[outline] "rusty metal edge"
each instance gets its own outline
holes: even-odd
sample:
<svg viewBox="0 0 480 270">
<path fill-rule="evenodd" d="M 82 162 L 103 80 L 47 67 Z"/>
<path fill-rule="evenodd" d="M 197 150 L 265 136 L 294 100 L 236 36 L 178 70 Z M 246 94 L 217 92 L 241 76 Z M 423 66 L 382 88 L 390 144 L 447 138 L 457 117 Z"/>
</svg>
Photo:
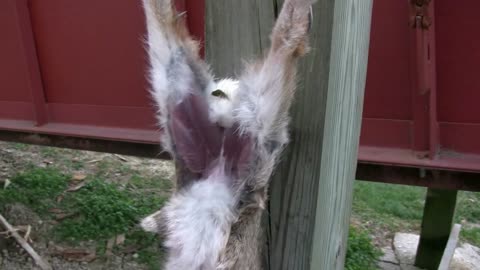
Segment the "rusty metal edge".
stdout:
<svg viewBox="0 0 480 270">
<path fill-rule="evenodd" d="M 56 135 L 51 135 L 36 133 L 32 133 L 0 130 L 0 141 L 23 143 L 44 146 L 48 146 L 73 149 L 78 150 L 86 150 L 90 151 L 111 153 L 149 158 L 166 159 L 170 159 L 168 153 L 162 151 L 159 145 L 154 144 L 107 140 L 66 136 Z"/>
<path fill-rule="evenodd" d="M 480 173 L 439 170 L 431 169 L 433 170 L 413 167 L 404 167 L 389 165 L 375 164 L 357 163 L 356 179 L 363 181 L 385 183 L 405 185 L 453 190 L 476 191 L 476 192 L 480 191 Z"/>
</svg>

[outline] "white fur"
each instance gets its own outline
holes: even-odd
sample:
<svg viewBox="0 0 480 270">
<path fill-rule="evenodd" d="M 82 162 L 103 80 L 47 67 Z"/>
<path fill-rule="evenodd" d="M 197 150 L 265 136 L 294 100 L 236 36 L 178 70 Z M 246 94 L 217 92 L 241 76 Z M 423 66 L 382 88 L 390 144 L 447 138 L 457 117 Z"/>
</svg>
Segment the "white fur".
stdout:
<svg viewBox="0 0 480 270">
<path fill-rule="evenodd" d="M 161 211 L 158 211 L 153 214 L 143 219 L 140 224 L 143 230 L 148 231 L 146 232 L 158 233 L 160 229 L 159 227 L 159 223 L 163 221 L 162 220 L 158 220 L 162 218 L 161 213 Z"/>
<path fill-rule="evenodd" d="M 288 97 L 283 89 L 291 83 L 285 81 L 286 71 L 283 64 L 278 59 L 272 58 L 268 58 L 263 64 L 260 71 L 252 70 L 246 73 L 240 80 L 239 92 L 234 111 L 234 119 L 239 122 L 242 131 L 251 134 L 258 139 L 259 145 L 271 140 L 277 141 L 281 145 L 288 143 L 288 136 L 287 129 L 289 121 L 288 112 L 285 108 L 293 97 Z"/>
<path fill-rule="evenodd" d="M 227 128 L 232 126 L 234 121 L 233 112 L 233 105 L 235 102 L 237 96 L 239 83 L 237 80 L 227 78 L 219 81 L 217 83 L 210 85 L 208 92 L 209 94 L 208 100 L 209 104 L 210 121 L 217 123 L 223 127 Z M 221 90 L 226 94 L 227 98 L 224 98 L 211 95 L 212 91 L 213 92 L 217 90 Z"/>
<path fill-rule="evenodd" d="M 261 210 L 264 206 L 268 181 L 280 152 L 288 141 L 287 125 L 289 121 L 288 112 L 295 88 L 295 63 L 291 62 L 299 56 L 294 51 L 301 50 L 306 37 L 307 15 L 313 0 L 286 0 L 278 19 L 272 35 L 272 48 L 264 61 L 248 69 L 239 81 L 226 79 L 215 82 L 203 62 L 197 57 L 185 38 L 171 23 L 176 14 L 171 8 L 171 0 L 143 0 L 147 22 L 149 54 L 151 67 L 150 78 L 153 90 L 152 95 L 159 108 L 158 120 L 164 131 L 162 138 L 162 147 L 173 154 L 171 139 L 167 127 L 168 115 L 167 106 L 180 102 L 188 91 L 192 91 L 195 87 L 208 97 L 210 120 L 224 127 L 230 127 L 235 123 L 239 123 L 241 132 L 248 133 L 255 141 L 255 160 L 247 178 L 234 180 L 242 187 L 248 183 L 249 191 L 228 185 L 233 183 L 224 173 L 222 164 L 205 179 L 199 179 L 181 187 L 180 191 L 173 195 L 163 209 L 144 219 L 141 225 L 147 231 L 165 233 L 165 245 L 168 250 L 168 257 L 165 270 L 214 270 L 218 267 L 228 269 L 260 269 L 257 241 L 260 230 Z M 228 96 L 227 100 L 210 94 L 219 88 Z M 249 204 L 249 211 L 243 212 L 239 203 L 240 198 Z"/>
<path fill-rule="evenodd" d="M 208 178 L 196 182 L 186 190 L 175 194 L 163 209 L 166 220 L 166 240 L 165 245 L 169 251 L 169 257 L 165 269 L 170 270 L 186 269 L 195 270 L 211 270 L 215 269 L 219 256 L 226 246 L 232 223 L 236 221 L 235 206 L 235 200 L 232 191 L 226 184 L 228 181 L 222 171 L 219 171 Z"/>
<path fill-rule="evenodd" d="M 161 138 L 163 149 L 173 155 L 171 139 L 167 128 L 168 115 L 167 104 L 180 102 L 185 95 L 190 91 L 194 90 L 191 86 L 196 86 L 195 75 L 189 62 L 188 57 L 193 57 L 188 48 L 188 41 L 181 41 L 177 36 L 173 28 L 164 21 L 160 22 L 157 14 L 166 18 L 174 16 L 170 7 L 170 1 L 164 0 L 160 1 L 156 0 L 143 0 L 143 4 L 146 18 L 147 33 L 146 44 L 148 48 L 150 69 L 149 76 L 151 87 L 151 95 L 157 106 L 158 111 L 157 116 L 160 126 L 164 131 Z M 213 84 L 213 79 L 205 66 L 196 67 L 202 70 L 201 76 L 204 76 L 209 85 Z M 152 10 L 152 1 L 157 1 L 157 5 L 161 9 L 156 11 Z"/>
</svg>

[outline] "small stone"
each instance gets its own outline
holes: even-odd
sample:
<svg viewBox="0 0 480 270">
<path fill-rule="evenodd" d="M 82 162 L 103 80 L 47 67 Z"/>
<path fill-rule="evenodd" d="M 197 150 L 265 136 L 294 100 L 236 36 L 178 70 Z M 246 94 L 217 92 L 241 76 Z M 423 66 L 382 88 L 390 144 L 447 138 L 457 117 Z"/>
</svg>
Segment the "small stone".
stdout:
<svg viewBox="0 0 480 270">
<path fill-rule="evenodd" d="M 381 262 L 384 262 L 398 265 L 399 263 L 398 259 L 397 259 L 394 251 L 392 247 L 388 246 L 383 248 L 382 249 L 382 253 L 384 254 L 380 259 Z"/>
<path fill-rule="evenodd" d="M 451 262 L 450 269 L 459 270 L 473 270 L 478 269 L 478 265 L 480 264 L 480 249 L 472 245 L 464 243 L 461 247 L 457 248 Z"/>
<path fill-rule="evenodd" d="M 378 264 L 378 268 L 382 270 L 402 270 L 399 265 L 385 262 L 379 262 Z"/>
<path fill-rule="evenodd" d="M 134 253 L 132 257 L 135 259 L 136 259 L 140 256 L 136 253 L 135 254 Z"/>
<path fill-rule="evenodd" d="M 414 265 L 416 254 L 417 249 L 419 241 L 419 236 L 414 234 L 401 233 L 397 233 L 394 237 L 394 249 L 396 256 L 401 264 L 408 265 Z"/>
<path fill-rule="evenodd" d="M 423 270 L 419 268 L 412 265 L 401 264 L 401 266 L 400 264 L 401 270 Z"/>
</svg>

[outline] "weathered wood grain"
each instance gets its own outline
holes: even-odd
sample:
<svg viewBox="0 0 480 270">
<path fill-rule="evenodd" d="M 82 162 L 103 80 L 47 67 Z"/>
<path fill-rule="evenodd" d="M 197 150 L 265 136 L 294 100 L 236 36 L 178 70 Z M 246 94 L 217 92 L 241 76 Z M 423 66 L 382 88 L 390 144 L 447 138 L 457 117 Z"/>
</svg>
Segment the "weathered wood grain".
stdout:
<svg viewBox="0 0 480 270">
<path fill-rule="evenodd" d="M 372 1 L 368 0 L 319 0 L 314 6 L 314 20 L 311 32 L 311 44 L 312 50 L 300 64 L 299 75 L 300 83 L 292 113 L 291 136 L 292 142 L 286 151 L 272 181 L 267 227 L 267 269 L 343 269 L 354 176 L 355 172 L 366 72 Z M 283 0 L 206 0 L 206 56 L 217 76 L 233 76 L 239 73 L 243 66 L 241 59 L 247 60 L 261 55 L 268 46 L 268 39 L 275 15 L 281 7 Z"/>
<path fill-rule="evenodd" d="M 337 0 L 333 10 L 334 15 L 333 22 L 330 66 L 325 123 L 323 138 L 322 158 L 316 209 L 311 264 L 310 269 L 343 269 L 348 235 L 348 229 L 351 210 L 352 197 L 359 141 L 368 58 L 372 7 L 372 0 Z"/>
<path fill-rule="evenodd" d="M 448 270 L 452 261 L 459 239 L 460 232 L 462 226 L 459 224 L 455 224 L 452 229 L 450 235 L 449 239 L 441 260 L 438 270 Z"/>
<path fill-rule="evenodd" d="M 258 0 L 206 0 L 206 16 L 205 20 L 206 28 L 206 41 L 205 46 L 206 57 L 211 65 L 216 75 L 222 77 L 234 77 L 242 71 L 244 66 L 244 61 L 248 61 L 261 55 L 269 47 L 269 35 L 275 19 L 274 6 L 272 1 Z"/>
</svg>

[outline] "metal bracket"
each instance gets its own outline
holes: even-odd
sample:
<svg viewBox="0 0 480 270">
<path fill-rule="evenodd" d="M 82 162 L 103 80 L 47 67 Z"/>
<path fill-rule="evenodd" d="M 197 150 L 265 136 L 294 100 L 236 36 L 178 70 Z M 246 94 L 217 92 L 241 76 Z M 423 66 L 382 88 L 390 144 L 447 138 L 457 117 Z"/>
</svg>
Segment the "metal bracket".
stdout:
<svg viewBox="0 0 480 270">
<path fill-rule="evenodd" d="M 313 8 L 314 7 L 310 6 L 309 17 L 308 31 L 309 33 L 312 27 L 313 21 Z"/>
<path fill-rule="evenodd" d="M 411 9 L 410 26 L 414 28 L 421 28 L 427 30 L 428 30 L 432 23 L 432 20 L 429 14 L 429 5 L 432 0 L 410 0 Z"/>
</svg>

